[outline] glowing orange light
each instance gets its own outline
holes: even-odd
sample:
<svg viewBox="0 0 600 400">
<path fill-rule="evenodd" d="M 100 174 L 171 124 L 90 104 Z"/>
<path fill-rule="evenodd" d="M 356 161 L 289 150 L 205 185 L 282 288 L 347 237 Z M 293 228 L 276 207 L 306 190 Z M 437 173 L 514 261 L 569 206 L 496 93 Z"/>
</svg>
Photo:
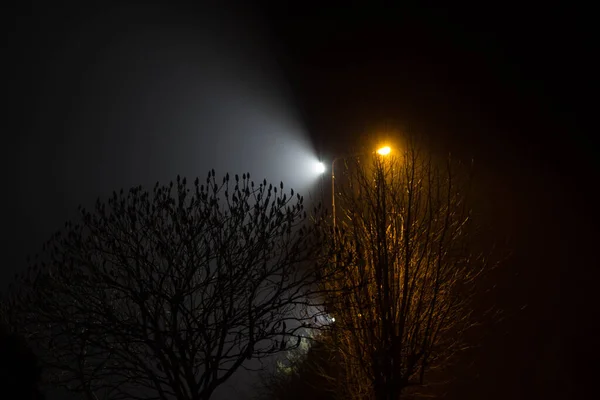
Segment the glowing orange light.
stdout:
<svg viewBox="0 0 600 400">
<path fill-rule="evenodd" d="M 376 152 L 380 155 L 384 156 L 390 154 L 391 150 L 392 149 L 388 146 L 383 147 L 379 148 Z"/>
</svg>

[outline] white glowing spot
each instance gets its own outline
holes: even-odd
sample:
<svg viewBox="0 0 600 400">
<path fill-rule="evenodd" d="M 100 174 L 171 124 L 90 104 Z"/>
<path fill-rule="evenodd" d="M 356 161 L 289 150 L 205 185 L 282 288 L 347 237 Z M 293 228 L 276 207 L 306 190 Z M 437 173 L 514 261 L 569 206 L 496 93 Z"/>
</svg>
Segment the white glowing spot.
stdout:
<svg viewBox="0 0 600 400">
<path fill-rule="evenodd" d="M 328 314 L 324 314 L 325 324 L 329 324 L 335 322 L 335 318 L 332 316 Z"/>
<path fill-rule="evenodd" d="M 315 173 L 320 174 L 324 173 L 326 169 L 324 164 L 321 162 L 317 162 L 316 164 L 315 162 L 314 169 Z"/>
</svg>

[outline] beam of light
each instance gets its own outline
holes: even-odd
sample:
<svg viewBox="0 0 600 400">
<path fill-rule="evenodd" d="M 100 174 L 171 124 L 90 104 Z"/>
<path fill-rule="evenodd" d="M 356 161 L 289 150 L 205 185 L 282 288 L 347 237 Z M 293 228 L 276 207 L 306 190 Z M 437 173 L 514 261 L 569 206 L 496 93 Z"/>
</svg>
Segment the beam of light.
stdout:
<svg viewBox="0 0 600 400">
<path fill-rule="evenodd" d="M 379 148 L 376 152 L 380 155 L 384 156 L 390 154 L 391 150 L 392 149 L 388 146 L 384 146 L 384 147 Z"/>
<path fill-rule="evenodd" d="M 326 168 L 321 164 L 317 155 L 309 141 L 302 138 L 302 132 L 294 129 L 287 130 L 281 129 L 284 133 L 277 135 L 277 141 L 271 140 L 264 140 L 268 144 L 261 148 L 257 146 L 257 159 L 261 160 L 259 164 L 263 169 L 258 176 L 265 177 L 267 181 L 276 182 L 283 181 L 286 188 L 293 188 L 295 192 L 307 197 L 316 190 Z"/>
</svg>

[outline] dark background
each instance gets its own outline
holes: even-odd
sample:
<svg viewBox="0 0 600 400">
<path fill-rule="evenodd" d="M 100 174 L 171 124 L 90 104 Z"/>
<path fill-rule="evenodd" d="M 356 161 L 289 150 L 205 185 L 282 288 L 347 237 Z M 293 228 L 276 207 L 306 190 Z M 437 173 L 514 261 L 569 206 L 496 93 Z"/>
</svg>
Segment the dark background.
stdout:
<svg viewBox="0 0 600 400">
<path fill-rule="evenodd" d="M 583 6 L 555 7 L 505 3 L 428 8 L 394 7 L 391 2 L 343 6 L 286 2 L 274 4 L 180 5 L 173 4 L 68 6 L 37 4 L 19 6 L 6 15 L 5 127 L 3 141 L 3 280 L 8 282 L 13 273 L 23 269 L 25 255 L 36 251 L 47 236 L 73 214 L 76 206 L 122 186 L 172 179 L 177 173 L 202 176 L 209 167 L 236 172 L 246 170 L 276 177 L 288 158 L 264 160 L 280 131 L 293 127 L 299 140 L 310 142 L 315 153 L 326 161 L 349 150 L 361 138 L 392 130 L 429 134 L 440 147 L 467 160 L 474 158 L 477 172 L 476 207 L 482 227 L 481 244 L 495 243 L 499 257 L 511 254 L 487 282 L 494 288 L 479 299 L 482 310 L 494 303 L 505 315 L 500 322 L 485 322 L 472 339 L 479 347 L 453 368 L 454 381 L 440 390 L 453 399 L 561 399 L 582 397 L 593 382 L 592 366 L 596 360 L 595 295 L 598 262 L 595 256 L 597 205 L 593 195 L 597 181 L 598 153 L 591 127 L 595 105 L 596 73 L 593 13 Z M 227 151 L 234 141 L 242 150 Z"/>
</svg>

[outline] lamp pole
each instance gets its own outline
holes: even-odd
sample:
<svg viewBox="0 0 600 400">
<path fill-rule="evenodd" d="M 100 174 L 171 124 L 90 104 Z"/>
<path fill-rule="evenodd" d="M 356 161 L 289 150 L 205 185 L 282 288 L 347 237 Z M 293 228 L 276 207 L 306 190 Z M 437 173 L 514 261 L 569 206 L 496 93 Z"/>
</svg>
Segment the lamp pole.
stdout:
<svg viewBox="0 0 600 400">
<path fill-rule="evenodd" d="M 341 158 L 343 157 L 337 157 L 333 159 L 331 166 L 331 173 L 332 195 L 332 215 L 334 234 L 335 236 L 336 220 L 335 197 L 335 171 L 334 173 L 335 162 Z"/>
<path fill-rule="evenodd" d="M 331 167 L 331 171 L 332 211 L 332 215 L 333 237 L 334 243 L 336 243 L 336 219 L 335 196 L 335 163 L 340 159 L 344 159 L 356 157 L 366 154 L 364 153 L 358 153 L 349 155 L 336 157 L 332 160 Z M 384 156 L 390 153 L 390 148 L 386 146 L 377 150 L 376 153 L 382 156 Z M 336 368 L 337 372 L 336 387 L 336 391 L 339 395 L 341 389 L 339 388 L 340 382 L 340 369 Z M 338 335 L 336 329 L 336 334 L 334 335 L 334 339 L 337 347 L 338 343 Z M 337 255 L 335 252 L 334 255 L 335 262 L 337 265 Z M 339 358 L 339 350 L 337 354 Z M 338 361 L 341 363 L 341 360 Z"/>
</svg>

